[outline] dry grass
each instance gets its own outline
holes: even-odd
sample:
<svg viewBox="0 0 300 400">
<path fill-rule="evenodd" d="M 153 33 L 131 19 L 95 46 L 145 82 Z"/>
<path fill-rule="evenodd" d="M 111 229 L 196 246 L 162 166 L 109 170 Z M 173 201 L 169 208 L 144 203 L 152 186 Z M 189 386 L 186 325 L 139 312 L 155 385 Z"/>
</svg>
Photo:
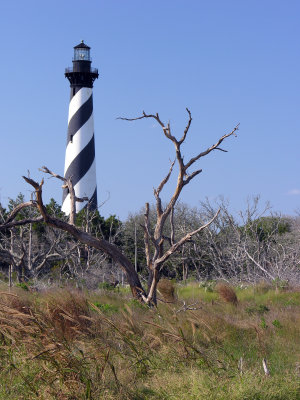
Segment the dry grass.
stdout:
<svg viewBox="0 0 300 400">
<path fill-rule="evenodd" d="M 221 299 L 227 303 L 230 303 L 234 305 L 235 306 L 237 306 L 238 302 L 237 296 L 233 288 L 226 284 L 222 283 L 218 283 L 215 289 L 219 295 Z"/>
<path fill-rule="evenodd" d="M 45 294 L 44 300 L 46 307 L 46 314 L 49 321 L 55 329 L 57 335 L 68 339 L 73 337 L 80 332 L 82 333 L 87 332 L 91 325 L 91 313 L 86 296 L 82 292 L 72 289 L 61 289 Z"/>
</svg>

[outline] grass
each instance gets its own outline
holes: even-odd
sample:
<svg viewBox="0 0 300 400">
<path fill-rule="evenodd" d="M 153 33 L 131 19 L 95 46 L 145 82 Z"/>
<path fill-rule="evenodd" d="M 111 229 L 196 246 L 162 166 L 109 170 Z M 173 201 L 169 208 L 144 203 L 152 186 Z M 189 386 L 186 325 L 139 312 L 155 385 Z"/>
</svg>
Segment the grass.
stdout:
<svg viewBox="0 0 300 400">
<path fill-rule="evenodd" d="M 216 300 L 218 297 L 218 293 L 210 289 L 211 288 L 203 287 L 199 286 L 199 284 L 194 283 L 184 286 L 178 286 L 177 290 L 178 296 L 179 299 L 193 301 L 202 300 L 200 301 L 210 302 Z"/>
<path fill-rule="evenodd" d="M 10 294 L 5 287 L 0 288 L 0 399 L 11 400 L 22 400 L 121 399 L 144 400 L 148 399 L 263 400 L 300 400 L 299 372 L 300 366 L 300 297 L 297 291 L 250 288 L 236 290 L 238 301 L 237 305 L 229 303 L 213 289 L 209 291 L 197 285 L 177 286 L 176 303 L 160 303 L 157 310 L 149 309 L 130 298 L 129 293 L 109 291 L 82 292 L 64 289 L 32 293 L 16 287 Z M 266 378 L 262 366 L 263 357 L 267 360 L 270 376 Z"/>
</svg>

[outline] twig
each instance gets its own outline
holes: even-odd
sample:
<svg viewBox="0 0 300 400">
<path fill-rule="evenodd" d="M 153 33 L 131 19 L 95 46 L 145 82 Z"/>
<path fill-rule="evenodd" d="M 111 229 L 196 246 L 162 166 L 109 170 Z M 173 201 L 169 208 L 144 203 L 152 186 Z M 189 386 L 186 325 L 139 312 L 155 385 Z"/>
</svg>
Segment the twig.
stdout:
<svg viewBox="0 0 300 400">
<path fill-rule="evenodd" d="M 263 358 L 262 363 L 264 371 L 266 376 L 270 376 L 270 372 L 267 366 L 267 362 L 265 358 Z"/>
<path fill-rule="evenodd" d="M 198 302 L 193 303 L 189 305 L 184 301 L 183 300 L 183 304 L 182 307 L 177 310 L 176 313 L 178 313 L 183 311 L 192 310 L 198 310 L 202 308 L 201 306 L 196 307 L 192 307 L 198 304 Z"/>
</svg>

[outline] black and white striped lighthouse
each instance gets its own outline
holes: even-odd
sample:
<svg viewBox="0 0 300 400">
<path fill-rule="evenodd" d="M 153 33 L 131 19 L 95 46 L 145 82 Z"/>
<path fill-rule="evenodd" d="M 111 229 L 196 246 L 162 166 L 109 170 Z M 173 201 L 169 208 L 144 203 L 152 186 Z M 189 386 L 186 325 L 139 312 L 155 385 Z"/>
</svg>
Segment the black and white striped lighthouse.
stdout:
<svg viewBox="0 0 300 400">
<path fill-rule="evenodd" d="M 96 175 L 95 152 L 93 109 L 93 99 L 92 90 L 94 80 L 98 78 L 98 70 L 91 67 L 90 48 L 82 41 L 80 44 L 74 47 L 73 67 L 65 69 L 65 77 L 69 79 L 71 92 L 69 108 L 67 142 L 64 173 L 65 178 L 71 177 L 76 196 L 80 198 L 84 197 L 88 197 L 89 201 L 89 209 L 97 209 L 97 192 Z M 68 193 L 68 189 L 64 189 L 62 209 L 68 216 L 70 213 L 70 197 Z M 76 202 L 76 213 L 85 207 L 86 203 Z"/>
</svg>

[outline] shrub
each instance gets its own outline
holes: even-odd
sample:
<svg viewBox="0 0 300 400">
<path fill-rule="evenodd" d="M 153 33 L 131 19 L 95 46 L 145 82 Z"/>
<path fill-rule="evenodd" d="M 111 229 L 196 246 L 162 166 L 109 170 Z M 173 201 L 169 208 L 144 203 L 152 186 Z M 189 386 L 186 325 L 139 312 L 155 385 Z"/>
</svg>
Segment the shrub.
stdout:
<svg viewBox="0 0 300 400">
<path fill-rule="evenodd" d="M 273 287 L 276 289 L 287 290 L 289 288 L 289 284 L 288 280 L 282 280 L 278 278 L 275 278 L 272 282 Z"/>
<path fill-rule="evenodd" d="M 255 306 L 247 307 L 245 311 L 250 315 L 257 314 L 262 315 L 267 312 L 271 310 L 266 306 L 262 304 Z"/>
<path fill-rule="evenodd" d="M 19 283 L 18 284 L 17 282 L 16 287 L 18 287 L 26 291 L 29 291 L 29 288 L 27 284 L 23 282 Z"/>
<path fill-rule="evenodd" d="M 273 326 L 277 328 L 282 328 L 282 325 L 279 320 L 275 319 L 272 323 Z"/>
<path fill-rule="evenodd" d="M 107 282 L 101 282 L 103 283 L 99 283 L 98 287 L 100 288 L 98 289 L 109 290 L 115 290 L 115 288 L 116 288 L 114 284 Z"/>
<path fill-rule="evenodd" d="M 228 303 L 230 303 L 236 306 L 238 302 L 238 300 L 235 292 L 233 288 L 223 283 L 218 283 L 216 287 L 216 291 L 217 291 L 219 295 L 222 300 Z"/>
<path fill-rule="evenodd" d="M 261 317 L 261 325 L 260 323 L 261 328 L 266 329 L 267 329 L 268 326 L 264 317 Z"/>
<path fill-rule="evenodd" d="M 212 292 L 210 293 L 214 292 L 215 286 L 216 286 L 216 282 L 214 281 L 209 281 L 211 280 L 203 282 L 198 286 L 204 288 L 205 292 Z"/>
<path fill-rule="evenodd" d="M 175 300 L 175 288 L 174 284 L 171 280 L 165 279 L 161 279 L 158 284 L 157 288 L 159 293 L 162 295 L 163 299 L 164 300 L 168 302 L 174 302 Z"/>
</svg>

